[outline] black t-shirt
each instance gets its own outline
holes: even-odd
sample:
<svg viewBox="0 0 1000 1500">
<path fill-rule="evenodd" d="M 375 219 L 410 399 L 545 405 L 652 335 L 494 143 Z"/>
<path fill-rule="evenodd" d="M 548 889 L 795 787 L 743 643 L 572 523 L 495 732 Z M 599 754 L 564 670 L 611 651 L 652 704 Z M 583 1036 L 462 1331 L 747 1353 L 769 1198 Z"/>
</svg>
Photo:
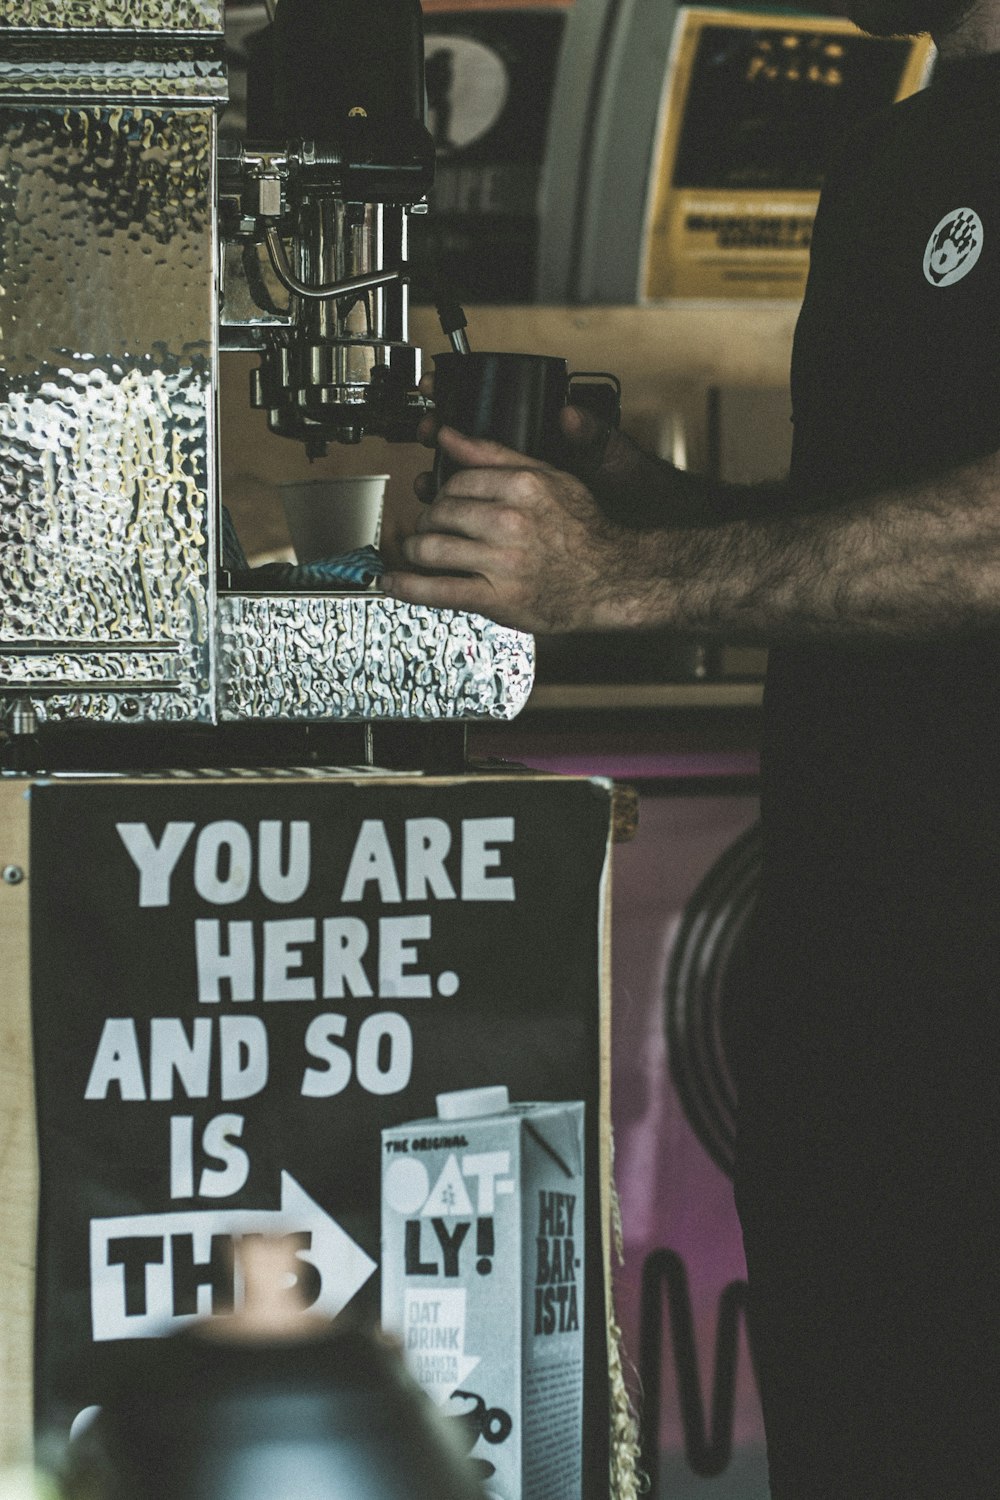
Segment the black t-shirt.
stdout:
<svg viewBox="0 0 1000 1500">
<path fill-rule="evenodd" d="M 911 1157 L 914 1173 L 947 1176 L 964 1141 L 980 1140 L 1000 1113 L 995 1077 L 1000 1045 L 1000 631 L 913 644 L 867 639 L 852 645 L 780 647 L 771 652 L 765 700 L 764 792 L 765 868 L 759 927 L 763 958 L 758 1004 L 738 1027 L 745 1156 L 765 1179 L 769 1169 L 821 1195 L 840 1185 L 848 1199 L 884 1152 Z M 931 87 L 865 124 L 845 146 L 824 187 L 792 367 L 794 438 L 791 493 L 818 506 L 845 490 L 869 493 L 1000 448 L 1000 54 L 940 69 Z M 913 1184 L 897 1163 L 883 1173 L 886 1192 L 908 1193 Z"/>
</svg>

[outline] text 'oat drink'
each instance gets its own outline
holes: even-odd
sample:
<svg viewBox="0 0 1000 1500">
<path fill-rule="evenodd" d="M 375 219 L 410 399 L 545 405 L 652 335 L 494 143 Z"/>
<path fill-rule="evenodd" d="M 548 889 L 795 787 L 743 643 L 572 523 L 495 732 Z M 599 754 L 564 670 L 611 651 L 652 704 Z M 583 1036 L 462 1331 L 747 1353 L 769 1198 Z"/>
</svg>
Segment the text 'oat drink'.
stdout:
<svg viewBox="0 0 1000 1500">
<path fill-rule="evenodd" d="M 506 1088 L 494 1087 L 437 1096 L 438 1116 L 382 1131 L 382 1321 L 403 1339 L 408 1367 L 432 1398 L 465 1426 L 468 1445 L 490 1495 L 499 1500 L 578 1500 L 581 1487 L 584 1273 L 584 1106 L 582 1102 L 510 1104 Z"/>
</svg>

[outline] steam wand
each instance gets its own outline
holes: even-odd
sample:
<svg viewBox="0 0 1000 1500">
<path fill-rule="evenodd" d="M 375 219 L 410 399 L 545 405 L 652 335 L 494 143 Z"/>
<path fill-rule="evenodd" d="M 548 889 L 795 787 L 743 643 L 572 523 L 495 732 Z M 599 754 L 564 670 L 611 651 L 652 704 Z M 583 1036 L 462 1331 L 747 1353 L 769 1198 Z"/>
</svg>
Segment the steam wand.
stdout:
<svg viewBox="0 0 1000 1500">
<path fill-rule="evenodd" d="M 435 305 L 442 331 L 448 337 L 454 353 L 467 354 L 471 352 L 470 345 L 466 334 L 467 320 L 463 309 L 455 298 L 445 289 L 439 285 L 436 289 Z"/>
</svg>

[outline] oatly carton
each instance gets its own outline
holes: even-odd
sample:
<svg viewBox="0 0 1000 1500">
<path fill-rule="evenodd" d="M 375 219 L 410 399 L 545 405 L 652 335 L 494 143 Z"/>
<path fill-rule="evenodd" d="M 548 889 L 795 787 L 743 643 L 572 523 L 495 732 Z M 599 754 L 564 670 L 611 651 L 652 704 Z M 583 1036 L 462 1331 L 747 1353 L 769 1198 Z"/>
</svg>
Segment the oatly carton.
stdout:
<svg viewBox="0 0 1000 1500">
<path fill-rule="evenodd" d="M 584 1260 L 584 1103 L 509 1103 L 506 1088 L 488 1088 L 438 1096 L 438 1116 L 382 1131 L 382 1322 L 402 1339 L 410 1372 L 445 1412 L 455 1417 L 489 1496 L 497 1500 L 580 1500 L 582 1451 Z"/>
</svg>

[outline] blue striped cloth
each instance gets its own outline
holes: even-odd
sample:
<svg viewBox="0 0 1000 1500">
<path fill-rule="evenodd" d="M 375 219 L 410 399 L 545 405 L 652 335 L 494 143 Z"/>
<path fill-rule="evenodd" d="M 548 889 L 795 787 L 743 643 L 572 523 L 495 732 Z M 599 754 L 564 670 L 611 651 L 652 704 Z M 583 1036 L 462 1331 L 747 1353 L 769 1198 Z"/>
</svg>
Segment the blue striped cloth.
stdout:
<svg viewBox="0 0 1000 1500">
<path fill-rule="evenodd" d="M 366 546 L 337 557 L 319 560 L 306 564 L 277 562 L 251 568 L 227 507 L 222 507 L 223 566 L 232 574 L 235 586 L 316 592 L 348 587 L 367 588 L 385 572 L 385 563 L 379 552 L 372 546 Z"/>
<path fill-rule="evenodd" d="M 308 564 L 276 562 L 249 569 L 243 576 L 255 585 L 314 592 L 347 587 L 366 588 L 385 572 L 385 561 L 374 547 L 366 546 L 338 557 L 318 560 Z"/>
</svg>

